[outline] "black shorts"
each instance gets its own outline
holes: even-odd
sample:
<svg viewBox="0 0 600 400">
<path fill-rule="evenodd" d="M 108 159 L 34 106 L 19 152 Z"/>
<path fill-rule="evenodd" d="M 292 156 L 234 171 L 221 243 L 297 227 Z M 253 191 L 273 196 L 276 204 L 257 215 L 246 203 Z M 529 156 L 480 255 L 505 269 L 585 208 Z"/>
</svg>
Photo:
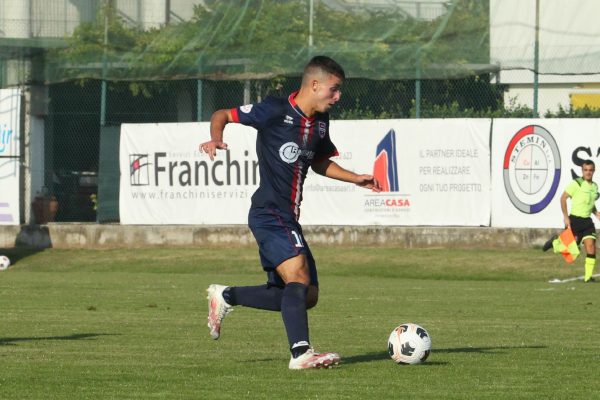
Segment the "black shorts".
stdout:
<svg viewBox="0 0 600 400">
<path fill-rule="evenodd" d="M 569 217 L 571 224 L 571 228 L 572 232 L 576 239 L 578 246 L 584 238 L 592 238 L 596 241 L 596 228 L 590 216 L 586 218 L 570 215 Z"/>
</svg>

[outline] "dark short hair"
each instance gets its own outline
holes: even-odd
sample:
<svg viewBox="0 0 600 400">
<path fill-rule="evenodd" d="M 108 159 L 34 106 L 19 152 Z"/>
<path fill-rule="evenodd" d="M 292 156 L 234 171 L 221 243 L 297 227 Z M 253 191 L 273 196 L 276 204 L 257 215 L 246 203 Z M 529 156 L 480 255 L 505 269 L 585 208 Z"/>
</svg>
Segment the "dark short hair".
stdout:
<svg viewBox="0 0 600 400">
<path fill-rule="evenodd" d="M 582 168 L 585 165 L 590 165 L 594 167 L 595 170 L 595 165 L 594 161 L 593 161 L 589 159 L 586 160 L 584 160 L 582 164 Z"/>
<path fill-rule="evenodd" d="M 345 73 L 342 67 L 335 61 L 331 58 L 323 55 L 320 55 L 313 57 L 305 67 L 304 72 L 305 75 L 315 69 L 319 69 L 330 74 L 334 75 L 343 80 L 345 80 Z"/>
</svg>

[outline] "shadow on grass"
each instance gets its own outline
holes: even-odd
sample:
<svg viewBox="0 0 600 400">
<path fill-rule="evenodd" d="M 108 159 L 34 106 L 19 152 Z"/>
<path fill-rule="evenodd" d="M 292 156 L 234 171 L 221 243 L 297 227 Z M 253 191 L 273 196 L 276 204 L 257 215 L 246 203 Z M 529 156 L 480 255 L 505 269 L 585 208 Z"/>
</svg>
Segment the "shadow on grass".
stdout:
<svg viewBox="0 0 600 400">
<path fill-rule="evenodd" d="M 547 346 L 535 345 L 527 346 L 508 346 L 486 347 L 472 347 L 450 348 L 440 349 L 434 348 L 432 351 L 432 355 L 440 353 L 470 353 L 497 354 L 508 350 L 519 349 L 543 349 Z M 375 352 L 359 355 L 346 357 L 342 356 L 342 364 L 348 364 L 370 362 L 382 360 L 389 360 L 390 358 L 387 352 L 384 351 L 380 352 Z M 435 361 L 429 360 L 421 365 L 425 365 L 423 366 L 444 365 L 450 364 L 445 361 Z"/>
<path fill-rule="evenodd" d="M 11 262 L 11 266 L 13 266 L 19 262 L 20 260 L 41 252 L 45 250 L 44 248 L 24 247 L 16 247 L 12 248 L 0 248 L 0 254 L 5 255 L 9 258 Z"/>
<path fill-rule="evenodd" d="M 92 338 L 96 338 L 100 336 L 116 336 L 120 334 L 89 333 L 82 333 L 80 334 L 75 334 L 64 336 L 35 337 L 13 337 L 0 338 L 0 346 L 5 345 L 16 345 L 17 342 L 44 341 L 51 340 L 87 340 Z"/>
<path fill-rule="evenodd" d="M 433 349 L 434 352 L 439 353 L 484 353 L 495 354 L 503 352 L 506 350 L 521 349 L 544 349 L 548 346 L 536 345 L 523 345 L 521 346 L 504 346 L 482 347 L 471 347 L 455 348 L 437 349 Z"/>
</svg>

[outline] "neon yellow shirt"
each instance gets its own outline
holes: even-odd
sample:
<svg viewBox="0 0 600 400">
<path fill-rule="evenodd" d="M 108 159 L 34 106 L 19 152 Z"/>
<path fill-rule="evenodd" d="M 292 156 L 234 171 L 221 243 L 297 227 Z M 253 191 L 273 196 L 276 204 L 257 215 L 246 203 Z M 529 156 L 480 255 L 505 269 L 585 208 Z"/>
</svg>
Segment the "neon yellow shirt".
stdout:
<svg viewBox="0 0 600 400">
<path fill-rule="evenodd" d="M 590 217 L 595 205 L 595 202 L 599 196 L 597 183 L 593 182 L 590 183 L 580 178 L 571 181 L 565 190 L 565 191 L 571 198 L 571 208 L 570 215 L 585 218 Z"/>
</svg>

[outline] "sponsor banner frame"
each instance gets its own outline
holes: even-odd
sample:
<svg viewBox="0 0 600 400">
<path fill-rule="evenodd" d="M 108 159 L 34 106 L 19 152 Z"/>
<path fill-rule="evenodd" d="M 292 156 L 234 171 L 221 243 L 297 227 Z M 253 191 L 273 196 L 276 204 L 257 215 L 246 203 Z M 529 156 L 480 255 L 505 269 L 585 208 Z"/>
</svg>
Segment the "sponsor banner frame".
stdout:
<svg viewBox="0 0 600 400">
<path fill-rule="evenodd" d="M 0 188 L 0 225 L 20 225 L 20 157 L 21 141 L 20 134 L 21 90 L 18 88 L 0 89 Z"/>
<path fill-rule="evenodd" d="M 492 221 L 492 227 L 557 228 L 564 228 L 560 201 L 560 197 L 571 180 L 581 174 L 581 162 L 586 159 L 592 159 L 597 165 L 600 160 L 600 119 L 494 119 L 492 134 Z M 594 179 L 597 183 L 600 177 L 596 174 Z"/>
</svg>

